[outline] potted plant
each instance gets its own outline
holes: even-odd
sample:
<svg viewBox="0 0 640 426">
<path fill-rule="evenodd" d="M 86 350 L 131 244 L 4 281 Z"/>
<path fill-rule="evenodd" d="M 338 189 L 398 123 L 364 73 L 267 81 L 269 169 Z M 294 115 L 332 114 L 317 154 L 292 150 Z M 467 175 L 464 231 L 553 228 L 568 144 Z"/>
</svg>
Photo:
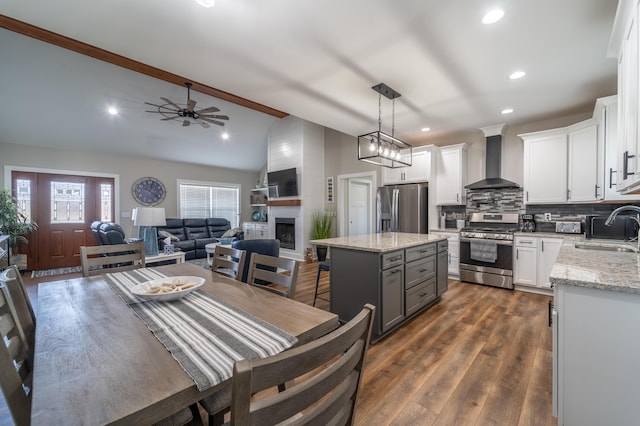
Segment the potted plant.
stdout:
<svg viewBox="0 0 640 426">
<path fill-rule="evenodd" d="M 37 228 L 37 224 L 33 222 L 28 221 L 26 216 L 19 210 L 15 200 L 6 188 L 0 191 L 0 234 L 9 235 L 9 257 L 10 261 L 15 256 L 14 252 L 20 242 L 28 243 L 28 239 L 24 236 Z"/>
<path fill-rule="evenodd" d="M 334 218 L 333 212 L 321 210 L 315 210 L 312 216 L 311 227 L 311 234 L 310 236 L 312 240 L 317 240 L 330 238 L 333 236 Z M 327 246 L 320 245 L 316 245 L 317 256 L 319 261 L 325 261 L 327 253 Z"/>
</svg>

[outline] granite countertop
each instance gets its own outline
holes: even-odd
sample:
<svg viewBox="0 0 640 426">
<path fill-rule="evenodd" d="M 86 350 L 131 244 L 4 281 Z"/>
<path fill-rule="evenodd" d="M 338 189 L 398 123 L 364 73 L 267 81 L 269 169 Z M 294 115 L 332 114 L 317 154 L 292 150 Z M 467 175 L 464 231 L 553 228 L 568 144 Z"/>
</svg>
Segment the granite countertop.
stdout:
<svg viewBox="0 0 640 426">
<path fill-rule="evenodd" d="M 430 232 L 444 232 L 459 233 L 461 229 L 455 228 L 432 228 L 431 227 Z"/>
<path fill-rule="evenodd" d="M 567 285 L 576 286 L 628 293 L 640 294 L 640 255 L 633 252 L 624 252 L 590 249 L 576 248 L 574 242 L 566 242 L 562 246 L 552 270 L 550 278 L 552 285 Z M 605 247 L 636 246 L 634 244 L 605 240 L 590 240 L 586 242 L 581 242 L 582 245 L 597 245 Z"/>
<path fill-rule="evenodd" d="M 363 235 L 316 240 L 311 240 L 310 243 L 316 245 L 324 245 L 330 247 L 334 247 L 375 252 L 385 252 L 413 247 L 432 242 L 442 241 L 448 238 L 437 235 L 409 233 L 389 232 L 384 233 L 368 234 Z"/>
</svg>

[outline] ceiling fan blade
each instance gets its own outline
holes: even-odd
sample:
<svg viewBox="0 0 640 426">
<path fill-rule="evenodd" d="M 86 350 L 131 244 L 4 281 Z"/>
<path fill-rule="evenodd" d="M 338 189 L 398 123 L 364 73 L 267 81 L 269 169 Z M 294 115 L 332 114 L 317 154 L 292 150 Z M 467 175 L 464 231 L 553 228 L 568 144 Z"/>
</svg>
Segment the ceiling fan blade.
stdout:
<svg viewBox="0 0 640 426">
<path fill-rule="evenodd" d="M 220 111 L 220 109 L 216 107 L 212 106 L 213 107 L 208 107 L 195 112 L 199 114 L 203 114 Z"/>
<path fill-rule="evenodd" d="M 175 119 L 177 117 L 165 117 L 167 118 L 162 118 L 161 121 L 166 121 Z"/>
<path fill-rule="evenodd" d="M 208 118 L 212 119 L 216 119 L 229 120 L 229 117 L 226 115 L 204 115 L 200 114 L 200 117 Z"/>
<path fill-rule="evenodd" d="M 160 99 L 169 104 L 175 107 L 176 109 L 181 110 L 182 108 L 180 107 L 175 103 L 167 98 L 161 97 Z"/>
<path fill-rule="evenodd" d="M 211 123 L 221 126 L 225 126 L 223 125 L 226 123 L 218 121 L 211 119 L 206 118 L 204 117 L 200 117 L 201 120 Z"/>
<path fill-rule="evenodd" d="M 190 124 L 191 124 L 189 120 L 184 120 L 182 125 L 184 126 L 182 127 L 190 126 Z"/>
<path fill-rule="evenodd" d="M 187 110 L 192 112 L 196 105 L 196 101 L 191 99 L 188 99 L 187 102 Z"/>
</svg>

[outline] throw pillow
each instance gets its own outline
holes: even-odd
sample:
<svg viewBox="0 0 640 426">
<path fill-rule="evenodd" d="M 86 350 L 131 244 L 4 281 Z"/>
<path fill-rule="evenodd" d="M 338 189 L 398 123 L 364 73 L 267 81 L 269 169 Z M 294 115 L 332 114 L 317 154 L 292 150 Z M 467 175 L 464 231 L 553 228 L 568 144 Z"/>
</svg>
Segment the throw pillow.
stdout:
<svg viewBox="0 0 640 426">
<path fill-rule="evenodd" d="M 238 233 L 242 232 L 242 229 L 238 227 L 234 228 L 232 228 L 226 231 L 220 238 L 233 237 L 235 237 Z"/>
<path fill-rule="evenodd" d="M 162 230 L 159 230 L 158 233 L 161 237 L 168 238 L 169 238 L 173 241 L 179 241 L 179 238 L 166 231 Z"/>
</svg>

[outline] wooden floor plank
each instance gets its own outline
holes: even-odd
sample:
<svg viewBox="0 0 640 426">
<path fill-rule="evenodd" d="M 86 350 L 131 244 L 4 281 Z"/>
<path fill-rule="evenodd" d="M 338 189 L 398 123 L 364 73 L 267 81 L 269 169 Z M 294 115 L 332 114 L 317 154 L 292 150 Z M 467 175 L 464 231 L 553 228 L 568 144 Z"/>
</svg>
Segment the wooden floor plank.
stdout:
<svg viewBox="0 0 640 426">
<path fill-rule="evenodd" d="M 449 289 L 438 303 L 371 347 L 368 353 L 357 409 L 355 424 L 364 426 L 379 425 L 453 425 L 458 426 L 475 425 L 482 426 L 494 424 L 502 426 L 557 425 L 557 421 L 551 414 L 551 329 L 547 323 L 547 303 L 551 297 L 449 280 Z M 311 263 L 300 266 L 295 299 L 312 305 L 318 264 Z M 24 278 L 31 296 L 37 299 L 36 282 L 69 278 L 73 275 L 32 279 L 25 273 Z M 330 275 L 322 272 L 319 287 L 328 289 Z M 433 410 L 417 402 L 426 396 L 431 398 L 428 404 Z M 329 302 L 318 301 L 318 308 L 329 310 Z M 7 417 L 0 414 L 0 424 Z"/>
</svg>

